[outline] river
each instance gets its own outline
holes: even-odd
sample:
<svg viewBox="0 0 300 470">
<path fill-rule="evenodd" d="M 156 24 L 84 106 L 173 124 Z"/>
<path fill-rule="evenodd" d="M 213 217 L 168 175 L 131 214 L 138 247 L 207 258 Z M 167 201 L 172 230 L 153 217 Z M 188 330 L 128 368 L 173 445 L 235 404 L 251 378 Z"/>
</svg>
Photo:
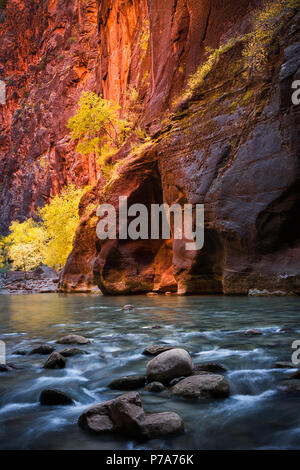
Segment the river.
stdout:
<svg viewBox="0 0 300 470">
<path fill-rule="evenodd" d="M 300 432 L 299 395 L 288 394 L 281 391 L 293 369 L 272 368 L 275 361 L 291 361 L 293 340 L 300 339 L 300 299 L 295 297 L 265 298 L 209 296 L 158 296 L 108 297 L 80 294 L 39 294 L 35 295 L 0 295 L 0 339 L 6 343 L 8 361 L 18 367 L 15 371 L 0 374 L 0 449 L 225 449 L 300 449 Z M 78 427 L 77 420 L 82 411 L 93 403 L 106 401 L 124 393 L 108 389 L 107 385 L 112 379 L 129 374 L 144 374 L 148 358 L 141 353 L 150 344 L 178 345 L 187 349 L 195 362 L 217 361 L 227 368 L 226 377 L 231 385 L 231 396 L 224 400 L 187 400 L 170 397 L 167 391 L 157 394 L 141 391 L 145 410 L 149 412 L 175 411 L 184 419 L 185 434 L 163 439 L 155 439 L 143 444 L 112 435 L 98 437 L 87 434 Z M 17 356 L 12 353 L 17 349 L 29 350 L 41 342 L 54 343 L 58 338 L 71 333 L 81 334 L 93 340 L 91 344 L 80 347 L 91 354 L 67 358 L 67 368 L 60 370 L 46 370 L 41 367 L 47 356 Z M 76 402 L 73 407 L 42 407 L 38 401 L 41 390 L 48 387 L 58 388 L 70 394 Z M 260 336 L 244 336 L 243 331 L 250 328 L 258 328 L 264 333 Z M 122 307 L 129 303 L 136 307 L 135 312 L 123 312 Z M 278 332 L 284 326 L 293 330 L 284 334 Z M 56 344 L 58 351 L 66 346 Z M 162 328 L 149 329 L 157 325 Z"/>
</svg>

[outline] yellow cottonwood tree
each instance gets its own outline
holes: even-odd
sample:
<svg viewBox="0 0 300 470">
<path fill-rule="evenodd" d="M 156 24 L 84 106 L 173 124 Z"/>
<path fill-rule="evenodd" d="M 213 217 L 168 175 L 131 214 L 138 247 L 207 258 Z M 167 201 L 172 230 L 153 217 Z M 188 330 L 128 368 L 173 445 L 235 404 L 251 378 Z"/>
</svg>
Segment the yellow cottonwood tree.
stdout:
<svg viewBox="0 0 300 470">
<path fill-rule="evenodd" d="M 72 249 L 73 241 L 79 221 L 79 217 L 78 210 L 81 197 L 88 188 L 77 189 L 74 185 L 70 185 L 62 190 L 60 194 L 52 198 L 50 202 L 38 211 L 40 219 L 37 223 L 31 218 L 22 223 L 15 221 L 10 225 L 10 233 L 6 237 L 2 237 L 0 241 L 0 269 L 9 264 L 14 270 L 23 270 L 26 272 L 34 269 L 42 263 L 54 268 L 61 268 L 65 263 Z"/>
<path fill-rule="evenodd" d="M 43 228 L 31 219 L 29 219 L 22 223 L 15 221 L 10 225 L 10 233 L 8 236 L 1 240 L 1 244 L 6 253 L 4 256 L 12 262 L 12 268 L 16 270 L 21 269 L 27 272 L 39 266 L 43 261 L 44 256 L 43 254 L 44 246 L 47 236 Z"/>
<path fill-rule="evenodd" d="M 47 265 L 54 268 L 61 268 L 65 263 L 72 249 L 73 241 L 79 221 L 78 209 L 80 200 L 87 188 L 76 189 L 74 184 L 64 188 L 61 193 L 53 198 L 49 203 L 39 210 L 39 214 L 41 218 L 41 224 L 47 236 L 47 240 L 43 249 L 43 262 Z"/>
</svg>

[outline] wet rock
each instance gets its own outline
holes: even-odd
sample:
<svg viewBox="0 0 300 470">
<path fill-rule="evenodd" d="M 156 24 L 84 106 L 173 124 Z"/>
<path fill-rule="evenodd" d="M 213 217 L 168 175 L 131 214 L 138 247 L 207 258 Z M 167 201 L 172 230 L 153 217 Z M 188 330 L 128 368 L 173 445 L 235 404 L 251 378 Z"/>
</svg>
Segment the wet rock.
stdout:
<svg viewBox="0 0 300 470">
<path fill-rule="evenodd" d="M 87 354 L 87 352 L 79 349 L 77 348 L 67 348 L 60 351 L 59 350 L 59 354 L 60 354 L 65 357 L 72 357 L 78 355 L 82 355 Z"/>
<path fill-rule="evenodd" d="M 39 400 L 41 405 L 55 406 L 58 405 L 69 405 L 73 404 L 73 400 L 65 393 L 59 390 L 53 389 L 46 389 L 41 392 Z"/>
<path fill-rule="evenodd" d="M 43 344 L 36 347 L 29 352 L 30 355 L 36 354 L 39 355 L 47 355 L 52 353 L 55 349 L 52 345 L 44 344 Z"/>
<path fill-rule="evenodd" d="M 158 393 L 162 392 L 165 388 L 164 385 L 160 382 L 155 381 L 150 383 L 145 387 L 145 391 L 151 392 Z"/>
<path fill-rule="evenodd" d="M 142 328 L 145 329 L 150 329 L 148 330 L 160 329 L 163 327 L 159 325 L 149 325 Z"/>
<path fill-rule="evenodd" d="M 157 413 L 151 414 L 146 416 L 141 426 L 140 427 L 140 431 L 143 438 L 147 439 L 151 439 L 156 438 L 162 436 L 170 435 L 179 433 L 184 431 L 184 425 L 183 421 L 180 416 L 176 413 L 172 412 L 166 412 L 162 413 Z"/>
<path fill-rule="evenodd" d="M 27 353 L 27 351 L 26 350 L 22 350 L 20 349 L 13 352 L 14 356 L 15 355 L 25 356 Z"/>
<path fill-rule="evenodd" d="M 180 417 L 175 413 L 164 413 L 146 414 L 142 406 L 141 396 L 135 392 L 131 392 L 104 403 L 97 404 L 87 409 L 79 418 L 78 423 L 81 428 L 98 434 L 113 431 L 142 440 L 175 433 L 183 430 L 183 423 Z"/>
<path fill-rule="evenodd" d="M 246 330 L 244 333 L 245 336 L 255 336 L 262 335 L 262 332 L 256 329 L 248 329 L 250 330 Z"/>
<path fill-rule="evenodd" d="M 293 333 L 294 330 L 292 328 L 284 326 L 285 327 L 283 327 L 280 329 L 278 331 L 279 334 L 284 334 Z"/>
<path fill-rule="evenodd" d="M 49 357 L 43 366 L 44 368 L 49 369 L 60 369 L 64 368 L 66 364 L 66 360 L 62 355 L 57 352 L 53 352 Z"/>
<path fill-rule="evenodd" d="M 134 306 L 129 304 L 124 306 L 123 306 L 122 310 L 125 312 L 134 312 L 136 310 Z"/>
<path fill-rule="evenodd" d="M 166 351 L 173 350 L 171 349 L 176 349 L 176 346 L 172 346 L 156 345 L 153 345 L 149 346 L 144 350 L 142 354 L 145 355 L 152 356 L 156 356 Z"/>
<path fill-rule="evenodd" d="M 116 429 L 116 427 L 112 421 L 109 416 L 109 408 L 113 400 L 94 405 L 93 405 L 84 411 L 80 416 L 78 420 L 78 425 L 83 429 L 95 433 L 103 433 L 112 431 Z"/>
<path fill-rule="evenodd" d="M 198 371 L 217 372 L 226 372 L 226 369 L 221 365 L 217 363 L 198 363 L 200 364 L 195 364 L 194 369 L 194 371 Z"/>
<path fill-rule="evenodd" d="M 146 382 L 146 376 L 137 376 L 133 375 L 131 376 L 125 376 L 118 378 L 114 380 L 108 385 L 111 389 L 122 390 L 134 390 L 136 389 L 144 386 Z"/>
<path fill-rule="evenodd" d="M 5 364 L 0 364 L 0 372 L 6 372 L 13 371 L 13 367 L 9 366 L 11 365 Z"/>
<path fill-rule="evenodd" d="M 292 368 L 296 367 L 291 363 L 289 362 L 283 362 L 279 361 L 273 364 L 273 368 L 279 368 L 283 369 Z"/>
<path fill-rule="evenodd" d="M 79 335 L 68 335 L 63 337 L 56 342 L 59 344 L 86 344 L 90 343 L 90 341 L 89 339 Z"/>
<path fill-rule="evenodd" d="M 292 384 L 281 388 L 280 390 L 286 393 L 298 395 L 300 395 L 300 384 Z"/>
<path fill-rule="evenodd" d="M 192 360 L 188 352 L 183 349 L 178 348 L 163 352 L 150 361 L 147 365 L 146 374 L 147 372 L 148 381 L 158 381 L 164 383 L 169 383 L 173 379 L 180 376 L 187 376 L 191 374 L 194 368 Z"/>
<path fill-rule="evenodd" d="M 227 381 L 223 376 L 214 374 L 204 374 L 185 378 L 172 388 L 170 391 L 173 395 L 181 396 L 187 398 L 224 398 L 228 397 L 230 393 L 230 389 L 229 385 Z"/>
<path fill-rule="evenodd" d="M 300 369 L 296 369 L 298 370 L 290 376 L 291 379 L 295 379 L 300 380 Z"/>
</svg>

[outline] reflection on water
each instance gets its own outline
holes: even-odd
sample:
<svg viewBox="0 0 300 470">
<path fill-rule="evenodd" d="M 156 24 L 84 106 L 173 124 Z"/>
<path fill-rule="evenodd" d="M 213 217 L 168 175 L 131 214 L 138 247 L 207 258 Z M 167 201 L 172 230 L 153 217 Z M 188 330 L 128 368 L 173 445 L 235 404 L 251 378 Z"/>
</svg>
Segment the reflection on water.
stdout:
<svg viewBox="0 0 300 470">
<path fill-rule="evenodd" d="M 189 349 L 195 362 L 218 361 L 226 367 L 232 393 L 230 399 L 219 401 L 188 401 L 172 398 L 165 392 L 156 395 L 141 391 L 145 408 L 149 412 L 176 411 L 183 417 L 186 429 L 183 435 L 165 439 L 157 439 L 143 445 L 147 448 L 164 449 L 277 448 L 300 448 L 300 416 L 295 411 L 299 405 L 299 396 L 287 396 L 278 389 L 286 383 L 291 370 L 272 368 L 274 361 L 290 361 L 293 341 L 300 338 L 299 298 L 272 298 L 147 296 L 110 298 L 94 295 L 67 295 L 42 294 L 38 295 L 0 296 L 0 340 L 6 341 L 8 361 L 19 367 L 12 372 L 0 374 L 0 449 L 70 449 L 74 448 L 91 449 L 138 449 L 140 445 L 119 437 L 105 436 L 100 439 L 83 433 L 76 424 L 81 411 L 93 403 L 110 399 L 122 393 L 108 389 L 108 382 L 121 375 L 144 373 L 148 358 L 141 354 L 146 345 L 157 343 L 178 345 Z M 93 339 L 93 343 L 83 347 L 89 354 L 68 359 L 66 369 L 50 371 L 42 368 L 45 356 L 17 356 L 12 353 L 17 349 L 31 350 L 39 342 L 54 343 L 59 337 L 71 333 L 82 334 Z M 38 406 L 39 393 L 46 387 L 54 387 L 68 392 L 75 399 L 75 406 L 51 408 Z M 245 337 L 242 332 L 249 328 L 260 328 L 262 336 Z M 122 306 L 129 303 L 136 305 L 136 312 L 122 312 Z M 278 333 L 284 325 L 293 331 L 286 334 Z M 153 325 L 161 328 L 150 329 Z"/>
</svg>

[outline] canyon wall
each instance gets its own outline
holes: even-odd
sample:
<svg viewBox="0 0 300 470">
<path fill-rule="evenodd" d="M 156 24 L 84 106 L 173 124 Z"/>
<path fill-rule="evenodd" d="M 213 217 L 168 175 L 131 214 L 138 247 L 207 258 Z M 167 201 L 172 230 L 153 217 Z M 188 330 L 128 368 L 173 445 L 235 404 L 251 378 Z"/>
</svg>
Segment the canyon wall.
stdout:
<svg viewBox="0 0 300 470">
<path fill-rule="evenodd" d="M 269 56 L 267 65 L 262 72 L 245 79 L 243 67 L 243 44 L 237 40 L 222 54 L 200 87 L 188 98 L 174 103 L 183 92 L 188 78 L 207 59 L 206 50 L 211 49 L 251 30 L 251 13 L 264 2 L 252 0 L 168 0 L 163 3 L 156 0 L 42 1 L 9 1 L 0 23 L 0 73 L 7 83 L 8 105 L 0 107 L 1 228 L 4 232 L 12 219 L 28 217 L 64 185 L 72 182 L 77 185 L 95 184 L 84 197 L 80 207 L 81 221 L 77 231 L 73 250 L 63 271 L 60 287 L 62 291 L 85 291 L 97 284 L 105 294 L 120 294 L 158 292 L 247 294 L 252 289 L 299 293 L 299 145 L 299 108 L 291 103 L 291 82 L 299 77 L 299 15 L 295 14 L 280 34 Z M 102 242 L 96 238 L 96 205 L 106 201 L 117 207 L 119 196 L 128 196 L 128 203 L 141 202 L 148 206 L 155 203 L 205 203 L 205 242 L 203 250 L 186 252 L 184 248 L 185 240 L 109 240 Z M 74 112 L 82 90 L 93 90 L 121 104 L 123 114 L 131 113 L 152 139 L 146 148 L 124 147 L 114 159 L 121 159 L 116 176 L 105 186 L 96 161 L 77 155 L 66 128 L 67 120 Z"/>
</svg>

